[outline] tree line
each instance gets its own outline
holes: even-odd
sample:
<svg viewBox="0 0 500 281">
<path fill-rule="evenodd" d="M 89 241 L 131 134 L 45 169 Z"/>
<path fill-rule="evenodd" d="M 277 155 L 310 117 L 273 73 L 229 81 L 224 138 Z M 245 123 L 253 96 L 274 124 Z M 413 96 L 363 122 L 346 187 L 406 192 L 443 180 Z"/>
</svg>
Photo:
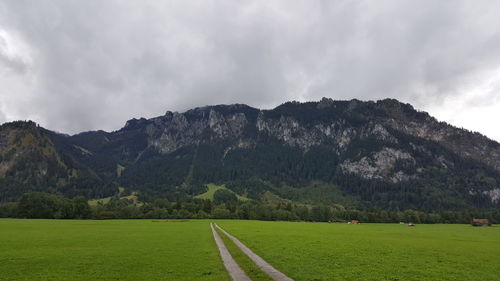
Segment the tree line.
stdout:
<svg viewBox="0 0 500 281">
<path fill-rule="evenodd" d="M 230 195 L 227 191 L 216 192 L 213 200 L 190 198 L 174 201 L 158 198 L 150 202 L 135 202 L 131 200 L 114 197 L 106 203 L 100 203 L 90 206 L 85 198 L 80 196 L 70 199 L 58 195 L 36 192 L 24 194 L 17 202 L 5 203 L 0 205 L 0 217 L 23 218 L 68 219 L 221 219 L 238 219 L 249 220 L 331 222 L 343 222 L 354 220 L 370 223 L 395 223 L 402 222 L 425 223 L 470 223 L 473 218 L 487 218 L 493 223 L 500 223 L 500 210 L 457 210 L 434 212 L 425 212 L 416 210 L 390 211 L 378 209 L 368 210 L 347 209 L 340 205 L 318 205 L 314 206 L 289 202 L 269 203 L 264 203 L 251 200 L 245 201 L 239 201 L 234 194 Z"/>
</svg>

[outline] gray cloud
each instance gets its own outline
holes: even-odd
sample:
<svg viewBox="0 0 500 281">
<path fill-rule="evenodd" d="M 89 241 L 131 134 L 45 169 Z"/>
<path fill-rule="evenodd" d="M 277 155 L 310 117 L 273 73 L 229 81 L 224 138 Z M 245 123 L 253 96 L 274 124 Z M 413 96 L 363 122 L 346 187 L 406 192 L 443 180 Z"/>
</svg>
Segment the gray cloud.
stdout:
<svg viewBox="0 0 500 281">
<path fill-rule="evenodd" d="M 31 1 L 7 0 L 0 3 L 0 71 L 7 74 L 1 76 L 0 111 L 9 119 L 34 119 L 49 128 L 71 133 L 92 129 L 118 129 L 128 119 L 141 116 L 148 117 L 162 114 L 167 110 L 183 110 L 196 106 L 221 103 L 245 103 L 259 107 L 271 107 L 288 100 L 314 100 L 326 96 L 336 99 L 376 99 L 391 97 L 410 103 L 456 125 L 479 131 L 499 140 L 500 132 L 492 120 L 498 119 L 500 72 L 500 20 L 496 13 L 500 8 L 499 1 L 179 1 Z M 486 108 L 496 116 L 472 114 L 476 108 Z M 471 120 L 462 120 L 463 112 L 456 113 L 458 100 L 462 111 L 470 112 Z M 4 55 L 9 45 L 9 56 Z"/>
</svg>

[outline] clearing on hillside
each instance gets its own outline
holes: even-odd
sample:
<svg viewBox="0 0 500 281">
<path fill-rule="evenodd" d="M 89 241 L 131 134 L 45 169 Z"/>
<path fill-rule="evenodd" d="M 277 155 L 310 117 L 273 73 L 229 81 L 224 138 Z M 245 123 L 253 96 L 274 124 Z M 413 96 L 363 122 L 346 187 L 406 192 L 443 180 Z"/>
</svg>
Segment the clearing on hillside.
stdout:
<svg viewBox="0 0 500 281">
<path fill-rule="evenodd" d="M 236 195 L 236 198 L 237 196 L 238 200 L 243 201 L 249 200 L 248 198 L 243 196 L 239 195 L 226 187 L 225 185 L 217 185 L 210 183 L 212 184 L 206 184 L 206 187 L 209 189 L 204 193 L 200 194 L 194 197 L 197 198 L 202 199 L 206 199 L 213 200 L 214 194 L 217 190 L 224 189 L 229 191 Z"/>
</svg>

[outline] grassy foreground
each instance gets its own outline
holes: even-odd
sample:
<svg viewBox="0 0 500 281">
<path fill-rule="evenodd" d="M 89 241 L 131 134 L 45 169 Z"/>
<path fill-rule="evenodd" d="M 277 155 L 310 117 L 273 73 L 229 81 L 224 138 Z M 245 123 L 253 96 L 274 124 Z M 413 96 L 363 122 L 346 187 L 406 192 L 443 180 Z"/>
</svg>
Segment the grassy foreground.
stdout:
<svg viewBox="0 0 500 281">
<path fill-rule="evenodd" d="M 224 234 L 223 232 L 216 228 L 216 230 L 226 246 L 228 250 L 233 258 L 252 281 L 273 281 L 273 279 L 271 278 L 256 265 L 244 252 L 239 249 L 237 245 L 233 243 L 231 239 Z"/>
<path fill-rule="evenodd" d="M 218 280 L 230 280 L 221 261 L 207 221 L 173 222 L 153 222 L 149 220 L 118 220 L 96 221 L 61 220 L 34 220 L 0 219 L 0 280 Z"/>
<path fill-rule="evenodd" d="M 412 228 L 397 224 L 368 224 L 354 225 L 319 223 L 275 222 L 220 220 L 218 224 L 279 270 L 297 280 L 500 280 L 500 227 L 476 228 L 466 225 L 418 225 Z M 229 280 L 221 261 L 207 220 L 195 220 L 184 222 L 154 222 L 150 220 L 111 220 L 101 221 L 0 219 L 0 280 Z M 221 235 L 238 263 L 255 280 L 268 280 L 230 240 Z"/>
<path fill-rule="evenodd" d="M 316 223 L 242 221 L 219 221 L 218 224 L 279 270 L 296 280 L 500 280 L 500 227 L 496 226 L 488 228 L 474 227 L 467 225 L 419 225 L 412 227 L 396 224 L 366 224 L 356 225 Z"/>
</svg>

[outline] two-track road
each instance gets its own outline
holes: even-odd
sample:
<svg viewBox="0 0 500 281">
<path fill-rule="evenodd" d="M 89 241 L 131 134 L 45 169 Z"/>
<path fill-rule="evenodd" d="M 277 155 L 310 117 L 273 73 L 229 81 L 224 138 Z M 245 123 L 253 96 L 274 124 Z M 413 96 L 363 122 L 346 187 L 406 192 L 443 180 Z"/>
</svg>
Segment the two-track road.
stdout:
<svg viewBox="0 0 500 281">
<path fill-rule="evenodd" d="M 214 225 L 223 233 L 233 241 L 258 267 L 275 281 L 293 281 L 293 280 L 281 272 L 276 269 L 259 256 L 257 255 L 242 243 L 236 238 L 224 230 L 216 224 L 210 224 L 217 245 L 221 254 L 221 257 L 225 266 L 231 277 L 235 281 L 246 281 L 251 280 L 245 273 L 238 265 L 234 260 L 228 251 L 226 247 L 216 231 L 213 226 Z"/>
</svg>

